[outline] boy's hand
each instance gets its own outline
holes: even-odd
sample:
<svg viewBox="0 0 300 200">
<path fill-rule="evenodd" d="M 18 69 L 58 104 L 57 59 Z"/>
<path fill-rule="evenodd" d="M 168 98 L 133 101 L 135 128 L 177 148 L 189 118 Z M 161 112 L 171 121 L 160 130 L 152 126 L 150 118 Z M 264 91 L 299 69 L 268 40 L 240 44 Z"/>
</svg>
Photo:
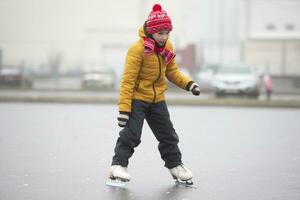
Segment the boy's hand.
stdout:
<svg viewBox="0 0 300 200">
<path fill-rule="evenodd" d="M 129 113 L 127 112 L 121 112 L 123 111 L 119 112 L 119 114 L 117 118 L 118 122 L 118 125 L 121 127 L 125 127 L 129 119 Z"/>
<path fill-rule="evenodd" d="M 190 91 L 191 91 L 193 95 L 198 96 L 200 95 L 200 89 L 199 85 L 195 84 L 197 83 L 192 83 L 192 85 L 190 87 Z"/>
</svg>

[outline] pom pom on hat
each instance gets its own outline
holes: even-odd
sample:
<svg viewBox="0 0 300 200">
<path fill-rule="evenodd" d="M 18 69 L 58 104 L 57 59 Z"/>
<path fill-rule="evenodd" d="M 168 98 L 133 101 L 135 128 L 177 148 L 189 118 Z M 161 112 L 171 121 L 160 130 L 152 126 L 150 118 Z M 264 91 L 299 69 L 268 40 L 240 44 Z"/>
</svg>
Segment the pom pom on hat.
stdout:
<svg viewBox="0 0 300 200">
<path fill-rule="evenodd" d="M 161 5 L 159 4 L 155 4 L 152 9 L 154 11 L 161 11 L 162 9 Z"/>
<path fill-rule="evenodd" d="M 151 12 L 150 13 L 146 22 L 146 32 L 149 34 L 153 34 L 155 33 L 163 30 L 172 31 L 172 23 L 170 18 L 167 14 L 166 11 L 163 10 L 160 4 L 155 4 L 153 7 Z"/>
</svg>

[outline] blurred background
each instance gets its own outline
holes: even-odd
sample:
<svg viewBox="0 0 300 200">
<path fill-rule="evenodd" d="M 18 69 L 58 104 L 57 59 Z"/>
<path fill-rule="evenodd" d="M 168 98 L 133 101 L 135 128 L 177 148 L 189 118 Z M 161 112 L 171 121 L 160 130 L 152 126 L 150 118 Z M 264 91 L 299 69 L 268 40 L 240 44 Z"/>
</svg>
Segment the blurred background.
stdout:
<svg viewBox="0 0 300 200">
<path fill-rule="evenodd" d="M 0 0 L 0 83 L 1 89 L 15 89 L 59 91 L 64 90 L 80 91 L 85 90 L 108 90 L 117 91 L 124 65 L 127 48 L 138 39 L 137 32 L 144 22 L 156 1 L 144 0 L 118 1 L 90 0 Z M 180 0 L 166 1 L 158 1 L 167 12 L 173 21 L 174 27 L 170 38 L 174 44 L 177 55 L 177 61 L 182 71 L 191 77 L 201 85 L 202 91 L 217 97 L 223 96 L 227 94 L 239 94 L 256 97 L 267 92 L 265 81 L 271 79 L 269 86 L 273 94 L 296 95 L 300 93 L 300 0 L 198 0 L 184 1 Z M 238 70 L 241 66 L 245 70 Z"/>
</svg>

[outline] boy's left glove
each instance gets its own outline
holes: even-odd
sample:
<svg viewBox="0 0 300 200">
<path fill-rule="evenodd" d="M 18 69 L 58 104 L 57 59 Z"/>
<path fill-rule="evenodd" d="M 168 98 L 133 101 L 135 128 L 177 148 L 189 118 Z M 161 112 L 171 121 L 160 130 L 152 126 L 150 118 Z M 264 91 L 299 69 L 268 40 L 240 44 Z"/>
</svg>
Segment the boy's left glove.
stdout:
<svg viewBox="0 0 300 200">
<path fill-rule="evenodd" d="M 200 89 L 199 85 L 198 85 L 194 82 L 192 82 L 189 88 L 189 91 L 191 91 L 193 95 L 198 96 L 200 95 Z"/>
</svg>

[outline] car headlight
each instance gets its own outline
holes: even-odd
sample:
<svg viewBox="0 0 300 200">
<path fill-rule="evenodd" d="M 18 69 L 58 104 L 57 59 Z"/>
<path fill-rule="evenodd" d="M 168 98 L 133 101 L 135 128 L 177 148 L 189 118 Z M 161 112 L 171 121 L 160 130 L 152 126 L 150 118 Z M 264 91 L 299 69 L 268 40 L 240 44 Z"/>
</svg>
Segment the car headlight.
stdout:
<svg viewBox="0 0 300 200">
<path fill-rule="evenodd" d="M 241 83 L 242 86 L 247 87 L 252 87 L 252 88 L 257 86 L 257 81 L 253 79 L 249 80 L 247 80 Z"/>
</svg>

